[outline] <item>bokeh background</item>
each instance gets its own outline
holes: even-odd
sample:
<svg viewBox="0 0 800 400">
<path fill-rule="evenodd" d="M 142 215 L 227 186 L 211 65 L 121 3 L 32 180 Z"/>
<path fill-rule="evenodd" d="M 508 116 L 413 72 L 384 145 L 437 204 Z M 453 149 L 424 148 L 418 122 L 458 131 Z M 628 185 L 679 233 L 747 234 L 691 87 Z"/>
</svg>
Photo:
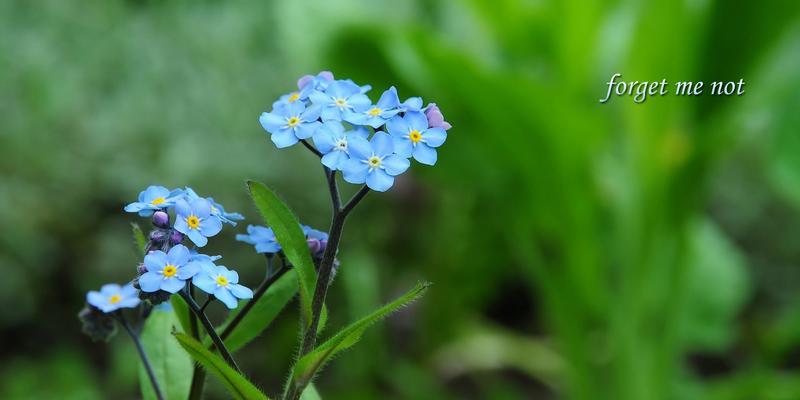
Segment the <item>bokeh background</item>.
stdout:
<svg viewBox="0 0 800 400">
<path fill-rule="evenodd" d="M 719 399 L 800 399 L 800 16 L 796 1 L 655 0 L 651 1 L 513 0 L 319 1 L 0 1 L 0 370 L 0 399 L 138 399 L 134 348 L 122 334 L 107 345 L 90 343 L 75 319 L 85 292 L 107 282 L 129 280 L 137 261 L 128 224 L 139 219 L 121 211 L 146 185 L 189 186 L 260 223 L 244 189 L 245 178 L 262 180 L 278 190 L 305 223 L 327 230 L 329 206 L 319 163 L 301 147 L 277 151 L 256 119 L 303 74 L 326 70 L 374 87 L 372 100 L 387 86 L 396 84 L 402 99 L 416 94 L 437 103 L 454 126 L 434 168 L 415 165 L 388 194 L 371 194 L 349 220 L 340 253 L 343 264 L 328 301 L 334 330 L 423 279 L 435 282 L 425 299 L 367 334 L 364 341 L 325 370 L 317 384 L 324 399 Z M 269 393 L 278 392 L 295 347 L 297 305 L 291 305 L 268 331 L 238 356 L 249 376 Z M 745 96 L 656 97 L 636 105 L 626 96 L 601 105 L 607 79 L 617 71 L 630 80 L 746 80 Z M 217 236 L 208 247 L 242 272 L 244 282 L 255 286 L 263 273 L 262 258 L 233 238 L 246 224 Z M 209 399 L 226 397 L 212 378 Z"/>
</svg>

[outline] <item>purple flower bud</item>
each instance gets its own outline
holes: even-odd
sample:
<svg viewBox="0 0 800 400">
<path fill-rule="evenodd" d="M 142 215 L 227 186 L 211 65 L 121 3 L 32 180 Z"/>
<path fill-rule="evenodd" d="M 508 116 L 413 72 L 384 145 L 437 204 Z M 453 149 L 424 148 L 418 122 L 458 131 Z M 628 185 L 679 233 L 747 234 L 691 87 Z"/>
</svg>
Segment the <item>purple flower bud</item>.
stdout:
<svg viewBox="0 0 800 400">
<path fill-rule="evenodd" d="M 309 249 L 312 255 L 313 256 L 320 252 L 321 246 L 322 248 L 320 240 L 312 238 L 308 238 L 307 241 Z"/>
<path fill-rule="evenodd" d="M 444 121 L 443 115 L 435 103 L 430 103 L 426 109 L 425 114 L 428 120 L 429 127 L 439 128 L 443 128 L 448 131 L 452 126 L 448 122 Z"/>
<path fill-rule="evenodd" d="M 160 230 L 154 230 L 150 232 L 149 237 L 151 242 L 159 242 L 163 241 L 166 237 L 166 235 L 164 231 Z"/>
<path fill-rule="evenodd" d="M 297 83 L 298 89 L 302 89 L 310 82 L 315 78 L 313 75 L 305 75 L 299 78 Z M 321 71 L 317 76 L 328 81 L 333 81 L 334 79 L 332 72 L 328 71 Z"/>
<path fill-rule="evenodd" d="M 183 241 L 184 237 L 185 236 L 181 233 L 177 231 L 173 231 L 171 235 L 170 236 L 170 244 L 175 245 L 179 244 Z"/>
<path fill-rule="evenodd" d="M 162 211 L 156 211 L 153 215 L 152 221 L 154 226 L 162 228 L 166 228 L 169 227 L 169 216 L 166 212 Z"/>
</svg>

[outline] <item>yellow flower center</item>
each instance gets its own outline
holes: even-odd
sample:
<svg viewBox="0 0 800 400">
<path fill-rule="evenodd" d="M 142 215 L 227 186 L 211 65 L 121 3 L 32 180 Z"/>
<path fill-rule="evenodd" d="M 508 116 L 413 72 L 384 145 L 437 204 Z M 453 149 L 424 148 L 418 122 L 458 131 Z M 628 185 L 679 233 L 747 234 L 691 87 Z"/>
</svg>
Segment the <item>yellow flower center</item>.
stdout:
<svg viewBox="0 0 800 400">
<path fill-rule="evenodd" d="M 194 215 L 190 215 L 186 220 L 187 224 L 190 229 L 196 229 L 200 226 L 200 221 L 198 217 Z"/>
<path fill-rule="evenodd" d="M 343 98 L 338 98 L 334 100 L 335 104 L 339 107 L 343 107 L 347 105 L 347 103 L 345 99 Z"/>
<path fill-rule="evenodd" d="M 380 158 L 376 156 L 373 156 L 368 159 L 368 165 L 372 168 L 376 168 L 380 167 L 381 163 L 381 159 Z"/>
<path fill-rule="evenodd" d="M 219 275 L 216 278 L 216 282 L 218 286 L 226 287 L 229 283 L 228 279 L 225 276 Z"/>
<path fill-rule="evenodd" d="M 115 294 L 111 296 L 110 296 L 108 300 L 109 304 L 115 304 L 122 300 L 122 298 L 119 294 Z"/>
<path fill-rule="evenodd" d="M 300 98 L 300 94 L 297 92 L 293 92 L 288 99 L 289 104 L 294 102 Z"/>
<path fill-rule="evenodd" d="M 413 143 L 417 143 L 422 139 L 422 135 L 421 134 L 418 130 L 414 129 L 409 134 L 409 138 L 412 142 Z"/>
<path fill-rule="evenodd" d="M 382 111 L 381 109 L 377 107 L 374 107 L 368 111 L 368 114 L 371 116 L 378 116 L 380 115 Z"/>
<path fill-rule="evenodd" d="M 153 206 L 157 206 L 165 202 L 167 200 L 163 197 L 159 197 L 152 200 L 151 203 Z"/>
<path fill-rule="evenodd" d="M 168 264 L 163 268 L 162 273 L 165 278 L 168 278 L 176 275 L 178 270 L 177 267 L 171 264 Z"/>
<path fill-rule="evenodd" d="M 296 116 L 292 116 L 294 117 L 290 117 L 287 121 L 287 123 L 289 127 L 294 127 L 300 123 L 300 118 Z"/>
</svg>

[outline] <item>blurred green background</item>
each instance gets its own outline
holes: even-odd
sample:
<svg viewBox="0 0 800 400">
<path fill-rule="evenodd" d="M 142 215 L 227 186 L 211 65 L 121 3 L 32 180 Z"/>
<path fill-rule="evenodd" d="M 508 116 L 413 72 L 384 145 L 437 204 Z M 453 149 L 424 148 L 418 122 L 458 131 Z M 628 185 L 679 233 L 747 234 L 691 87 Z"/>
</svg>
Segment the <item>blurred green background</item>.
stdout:
<svg viewBox="0 0 800 400">
<path fill-rule="evenodd" d="M 90 343 L 75 318 L 87 290 L 130 279 L 138 259 L 130 241 L 129 223 L 139 219 L 121 211 L 146 185 L 189 186 L 258 222 L 243 185 L 246 178 L 261 180 L 277 189 L 306 223 L 327 230 L 329 206 L 319 163 L 301 147 L 278 152 L 256 120 L 301 75 L 325 69 L 374 87 L 372 98 L 394 83 L 402 98 L 419 95 L 438 104 L 454 127 L 434 169 L 417 164 L 387 194 L 370 194 L 347 224 L 340 254 L 343 264 L 329 298 L 332 331 L 425 278 L 435 283 L 424 300 L 368 333 L 364 342 L 337 360 L 316 383 L 324 399 L 720 399 L 800 399 L 800 15 L 797 1 L 656 0 L 652 1 L 513 0 L 321 1 L 11 1 L 0 1 L 0 399 L 138 399 L 134 346 L 121 334 L 108 345 Z M 278 393 L 296 344 L 296 306 L 290 306 L 272 328 L 238 355 L 250 378 L 270 393 Z M 655 97 L 640 105 L 623 96 L 601 106 L 609 77 L 618 71 L 628 80 L 710 81 L 746 79 L 745 96 Z M 224 230 L 207 248 L 241 271 L 244 283 L 255 286 L 263 273 L 262 259 L 234 238 L 246 225 Z M 223 389 L 212 379 L 208 398 L 226 398 Z"/>
</svg>

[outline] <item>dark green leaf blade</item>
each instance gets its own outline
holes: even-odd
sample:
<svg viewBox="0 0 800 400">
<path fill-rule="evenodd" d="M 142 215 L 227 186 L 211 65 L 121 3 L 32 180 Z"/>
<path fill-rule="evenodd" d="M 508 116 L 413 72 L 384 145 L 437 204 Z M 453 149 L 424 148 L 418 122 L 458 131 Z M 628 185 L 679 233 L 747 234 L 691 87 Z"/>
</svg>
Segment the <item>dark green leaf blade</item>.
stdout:
<svg viewBox="0 0 800 400">
<path fill-rule="evenodd" d="M 201 344 L 189 336 L 181 333 L 173 334 L 180 344 L 191 357 L 220 380 L 234 399 L 241 400 L 269 400 L 266 396 L 248 380 L 229 366 L 222 358 L 210 352 Z M 187 376 L 191 376 L 190 372 Z"/>
<path fill-rule="evenodd" d="M 146 321 L 140 338 L 153 370 L 165 398 L 169 400 L 176 399 L 182 400 L 187 398 L 190 389 L 193 364 L 191 359 L 170 336 L 173 328 L 178 322 L 175 315 L 169 310 L 159 308 L 154 309 Z M 139 376 L 140 386 L 143 398 L 147 400 L 157 399 L 144 367 L 139 365 Z"/>
<path fill-rule="evenodd" d="M 191 313 L 188 306 L 183 298 L 176 294 L 177 295 L 172 295 L 170 299 L 174 314 L 179 322 L 183 333 L 191 333 Z"/>
<path fill-rule="evenodd" d="M 293 379 L 297 387 L 302 389 L 312 380 L 314 376 L 333 356 L 357 343 L 364 331 L 370 326 L 411 303 L 421 297 L 431 284 L 427 282 L 420 282 L 407 293 L 347 327 L 309 353 L 298 360 L 293 371 Z"/>
<path fill-rule="evenodd" d="M 243 318 L 229 336 L 225 339 L 225 343 L 230 351 L 236 351 L 244 346 L 263 332 L 297 293 L 298 287 L 295 271 L 290 270 L 272 284 L 264 294 Z M 217 331 L 222 332 L 238 312 L 232 312 L 225 323 Z"/>
<path fill-rule="evenodd" d="M 247 183 L 251 197 L 268 226 L 272 228 L 284 253 L 297 272 L 299 288 L 302 318 L 306 327 L 310 324 L 312 311 L 311 306 L 311 298 L 316 282 L 316 272 L 305 237 L 297 218 L 292 212 L 277 196 L 274 192 L 261 183 L 249 180 Z"/>
</svg>

